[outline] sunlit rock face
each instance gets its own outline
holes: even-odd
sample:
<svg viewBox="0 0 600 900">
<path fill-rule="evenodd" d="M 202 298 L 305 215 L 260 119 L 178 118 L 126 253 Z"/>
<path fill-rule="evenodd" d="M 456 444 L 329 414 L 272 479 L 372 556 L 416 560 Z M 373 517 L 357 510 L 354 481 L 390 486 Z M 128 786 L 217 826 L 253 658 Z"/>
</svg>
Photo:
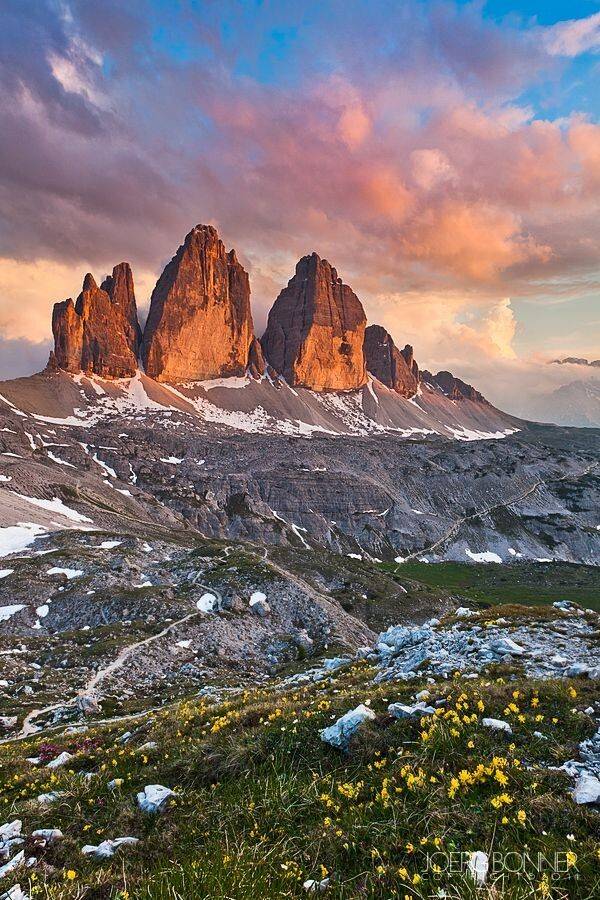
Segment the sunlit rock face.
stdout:
<svg viewBox="0 0 600 900">
<path fill-rule="evenodd" d="M 132 273 L 128 263 L 119 263 L 99 288 L 91 274 L 85 276 L 82 291 L 74 304 L 71 298 L 54 305 L 52 327 L 55 342 L 54 357 L 56 363 L 60 368 L 73 373 L 81 372 L 107 378 L 131 377 L 136 371 L 140 339 Z"/>
<path fill-rule="evenodd" d="M 227 252 L 214 226 L 198 225 L 189 234 L 161 275 L 153 292 L 142 344 L 142 357 L 146 373 L 159 381 L 179 381 L 200 380 L 244 374 L 251 359 L 254 371 L 260 369 L 260 359 L 255 347 L 248 275 L 236 258 L 234 250 Z"/>
<path fill-rule="evenodd" d="M 401 352 L 396 346 L 391 336 L 381 325 L 371 325 L 366 330 L 365 335 L 364 348 L 367 370 L 376 378 L 388 387 L 405 397 L 410 397 L 414 395 L 417 389 L 419 377 L 418 367 L 413 357 L 412 347 L 408 344 Z"/>
<path fill-rule="evenodd" d="M 307 387 L 316 391 L 356 389 L 364 385 L 367 377 L 363 348 L 366 317 L 361 303 L 349 286 L 343 283 L 329 263 L 314 253 L 298 261 L 294 276 L 279 295 L 269 314 L 267 328 L 261 342 L 267 362 L 292 385 Z"/>
</svg>

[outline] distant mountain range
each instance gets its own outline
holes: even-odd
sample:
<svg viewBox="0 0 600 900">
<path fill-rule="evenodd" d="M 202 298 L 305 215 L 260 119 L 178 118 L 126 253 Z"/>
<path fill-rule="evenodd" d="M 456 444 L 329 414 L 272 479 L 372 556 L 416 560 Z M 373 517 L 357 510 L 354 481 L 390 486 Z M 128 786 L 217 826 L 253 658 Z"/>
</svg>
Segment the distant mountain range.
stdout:
<svg viewBox="0 0 600 900">
<path fill-rule="evenodd" d="M 564 357 L 566 358 L 552 360 L 550 364 L 557 364 L 562 365 L 567 364 L 585 366 L 600 368 L 600 359 L 593 360 L 589 361 L 587 358 L 569 357 Z"/>
<path fill-rule="evenodd" d="M 573 427 L 600 427 L 600 378 L 588 380 L 577 380 L 562 386 L 530 403 L 528 410 L 529 417 L 535 420 Z"/>
</svg>

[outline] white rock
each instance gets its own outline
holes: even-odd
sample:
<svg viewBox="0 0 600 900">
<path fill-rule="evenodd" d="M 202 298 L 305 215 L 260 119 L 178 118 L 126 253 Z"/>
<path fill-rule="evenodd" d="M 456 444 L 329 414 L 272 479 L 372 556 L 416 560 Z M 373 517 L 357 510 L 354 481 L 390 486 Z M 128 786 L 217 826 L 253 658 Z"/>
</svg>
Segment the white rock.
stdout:
<svg viewBox="0 0 600 900">
<path fill-rule="evenodd" d="M 17 819 L 6 823 L 0 826 L 0 842 L 8 841 L 21 836 L 22 825 L 22 821 Z"/>
<path fill-rule="evenodd" d="M 322 880 L 308 879 L 303 883 L 303 887 L 305 891 L 311 893 L 324 892 L 329 885 L 330 878 L 326 878 Z"/>
<path fill-rule="evenodd" d="M 489 867 L 489 858 L 488 854 L 479 850 L 470 854 L 470 857 L 468 861 L 468 871 L 478 886 L 485 884 Z"/>
<path fill-rule="evenodd" d="M 365 705 L 361 704 L 354 709 L 347 712 L 332 725 L 320 731 L 321 740 L 341 749 L 346 749 L 352 736 L 366 720 L 372 720 L 376 718 L 375 713 Z"/>
<path fill-rule="evenodd" d="M 208 613 L 213 611 L 216 607 L 217 603 L 217 598 L 214 594 L 210 593 L 205 593 L 196 601 L 196 606 L 199 611 Z"/>
<path fill-rule="evenodd" d="M 174 791 L 161 785 L 147 785 L 143 791 L 137 794 L 137 801 L 140 808 L 143 812 L 150 813 L 154 813 L 159 812 L 169 798 L 175 796 Z"/>
<path fill-rule="evenodd" d="M 21 888 L 20 884 L 15 884 L 6 892 L 0 895 L 0 900 L 30 900 L 29 895 L 24 892 Z"/>
<path fill-rule="evenodd" d="M 32 836 L 36 842 L 44 842 L 44 844 L 52 844 L 62 839 L 63 838 L 63 834 L 61 830 L 56 828 L 50 828 L 48 829 L 38 829 L 32 832 Z"/>
<path fill-rule="evenodd" d="M 388 706 L 388 713 L 398 719 L 421 717 L 427 715 L 433 715 L 435 711 L 434 707 L 427 706 L 424 702 L 420 702 L 414 705 L 407 705 L 399 703 L 393 703 Z"/>
<path fill-rule="evenodd" d="M 525 653 L 525 649 L 510 638 L 506 637 L 503 637 L 496 641 L 493 641 L 490 645 L 491 649 L 498 653 L 508 653 L 512 655 L 520 656 Z"/>
<path fill-rule="evenodd" d="M 572 794 L 574 801 L 579 805 L 596 804 L 600 803 L 600 780 L 590 772 L 583 770 L 578 778 Z"/>
<path fill-rule="evenodd" d="M 469 608 L 465 607 L 460 607 L 455 610 L 455 616 L 459 618 L 468 618 L 474 615 L 474 611 Z"/>
<path fill-rule="evenodd" d="M 59 756 L 47 763 L 46 767 L 48 768 L 55 769 L 63 766 L 67 763 L 73 758 L 73 755 L 66 751 L 63 751 Z"/>
<path fill-rule="evenodd" d="M 37 796 L 37 802 L 44 805 L 50 804 L 56 802 L 63 796 L 64 796 L 64 792 L 57 791 L 53 791 L 48 793 L 43 793 Z"/>
<path fill-rule="evenodd" d="M 512 734 L 512 729 L 509 723 L 505 721 L 492 718 L 482 718 L 482 725 L 495 731 L 502 731 L 508 734 Z"/>
<path fill-rule="evenodd" d="M 21 865 L 25 862 L 25 855 L 23 850 L 21 850 L 11 860 L 0 867 L 0 879 Z"/>
<path fill-rule="evenodd" d="M 121 846 L 132 846 L 139 842 L 138 838 L 128 836 L 115 839 L 109 839 L 102 842 L 98 845 L 86 845 L 81 849 L 81 853 L 87 856 L 91 856 L 98 859 L 107 859 L 113 856 L 116 850 Z"/>
</svg>

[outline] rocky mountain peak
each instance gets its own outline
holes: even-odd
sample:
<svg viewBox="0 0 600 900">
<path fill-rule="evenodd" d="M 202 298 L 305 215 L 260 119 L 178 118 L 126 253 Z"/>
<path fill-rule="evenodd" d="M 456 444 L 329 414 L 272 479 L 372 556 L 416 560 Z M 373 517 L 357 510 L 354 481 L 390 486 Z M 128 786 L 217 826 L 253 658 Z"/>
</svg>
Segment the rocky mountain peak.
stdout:
<svg viewBox="0 0 600 900">
<path fill-rule="evenodd" d="M 250 306 L 250 288 L 248 275 L 239 262 L 233 250 L 227 252 L 214 226 L 198 225 L 190 231 L 175 255 L 165 268 L 152 294 L 150 310 L 143 337 L 142 356 L 147 374 L 160 381 L 202 380 L 233 375 L 242 375 L 248 367 L 250 351 L 254 338 L 253 324 Z"/>
<path fill-rule="evenodd" d="M 435 386 L 442 390 L 444 394 L 452 400 L 456 401 L 469 400 L 487 405 L 488 401 L 484 397 L 484 396 L 471 385 L 454 376 L 449 371 L 441 371 L 434 375 L 426 370 L 421 373 L 422 380 Z"/>
<path fill-rule="evenodd" d="M 410 397 L 414 395 L 417 389 L 419 377 L 418 366 L 414 360 L 412 347 L 408 344 L 401 352 L 396 346 L 389 332 L 380 325 L 372 325 L 367 327 L 365 332 L 364 349 L 367 368 L 372 375 L 388 387 L 405 397 Z"/>
<path fill-rule="evenodd" d="M 366 383 L 366 369 L 363 348 L 366 318 L 362 305 L 350 287 L 344 283 L 330 263 L 313 252 L 299 260 L 293 277 L 277 298 L 269 314 L 267 328 L 261 340 L 263 350 L 268 363 L 291 384 L 306 387 L 317 391 L 357 389 Z"/>
<path fill-rule="evenodd" d="M 92 274 L 88 272 L 84 278 L 82 290 L 75 304 L 70 298 L 54 305 L 52 327 L 55 342 L 54 361 L 58 367 L 71 372 L 83 372 L 109 378 L 129 377 L 136 372 L 140 336 L 131 270 L 127 263 L 123 263 L 113 269 L 113 276 L 103 282 L 103 286 L 99 288 Z"/>
</svg>

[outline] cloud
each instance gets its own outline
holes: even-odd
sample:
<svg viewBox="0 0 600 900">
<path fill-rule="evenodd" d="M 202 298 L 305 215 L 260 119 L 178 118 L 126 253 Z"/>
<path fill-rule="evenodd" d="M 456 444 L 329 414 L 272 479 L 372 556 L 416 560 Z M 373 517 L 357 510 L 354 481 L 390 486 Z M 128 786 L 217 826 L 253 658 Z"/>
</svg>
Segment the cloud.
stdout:
<svg viewBox="0 0 600 900">
<path fill-rule="evenodd" d="M 80 260 L 77 267 L 47 259 L 26 262 L 8 258 L 0 258 L 0 340 L 17 342 L 24 339 L 27 343 L 22 346 L 37 345 L 46 347 L 51 335 L 51 317 L 53 303 L 70 297 L 75 299 L 80 292 L 84 274 L 88 271 L 95 272 L 98 284 L 120 259 L 116 258 L 103 266 L 93 266 L 88 261 Z M 150 294 L 156 281 L 155 273 L 138 268 L 134 273 L 136 300 L 143 311 L 147 307 Z M 38 358 L 39 354 L 34 353 L 27 358 Z"/>
<path fill-rule="evenodd" d="M 576 19 L 559 22 L 554 25 L 544 29 L 545 44 L 550 54 L 559 56 L 574 57 L 586 52 L 600 50 L 600 11 L 586 18 Z"/>
<path fill-rule="evenodd" d="M 42 370 L 46 365 L 51 347 L 51 341 L 32 342 L 26 339 L 6 339 L 0 336 L 0 380 L 16 378 L 29 375 Z"/>
<path fill-rule="evenodd" d="M 175 4 L 166 18 L 162 4 L 146 0 L 30 4 L 9 0 L 0 38 L 0 282 L 0 335 L 39 341 L 48 335 L 52 301 L 77 295 L 85 270 L 102 273 L 124 258 L 132 263 L 139 297 L 146 301 L 153 281 L 193 223 L 213 222 L 250 271 L 255 319 L 259 332 L 275 296 L 291 277 L 297 257 L 314 250 L 327 257 L 362 298 L 372 321 L 383 320 L 400 340 L 412 340 L 419 359 L 434 367 L 461 366 L 468 355 L 484 372 L 487 360 L 512 361 L 518 324 L 507 297 L 567 301 L 586 283 L 597 285 L 600 254 L 600 128 L 575 110 L 552 121 L 543 108 L 564 69 L 556 48 L 592 48 L 596 16 L 544 30 L 536 26 L 486 20 L 478 4 L 356 2 L 315 4 L 301 11 L 289 4 L 261 4 L 248 13 L 226 0 L 213 6 L 211 17 L 200 16 L 187 4 Z M 521 100 L 523 95 L 542 97 L 537 110 Z M 329 24 L 335 13 L 335 41 Z"/>
</svg>

